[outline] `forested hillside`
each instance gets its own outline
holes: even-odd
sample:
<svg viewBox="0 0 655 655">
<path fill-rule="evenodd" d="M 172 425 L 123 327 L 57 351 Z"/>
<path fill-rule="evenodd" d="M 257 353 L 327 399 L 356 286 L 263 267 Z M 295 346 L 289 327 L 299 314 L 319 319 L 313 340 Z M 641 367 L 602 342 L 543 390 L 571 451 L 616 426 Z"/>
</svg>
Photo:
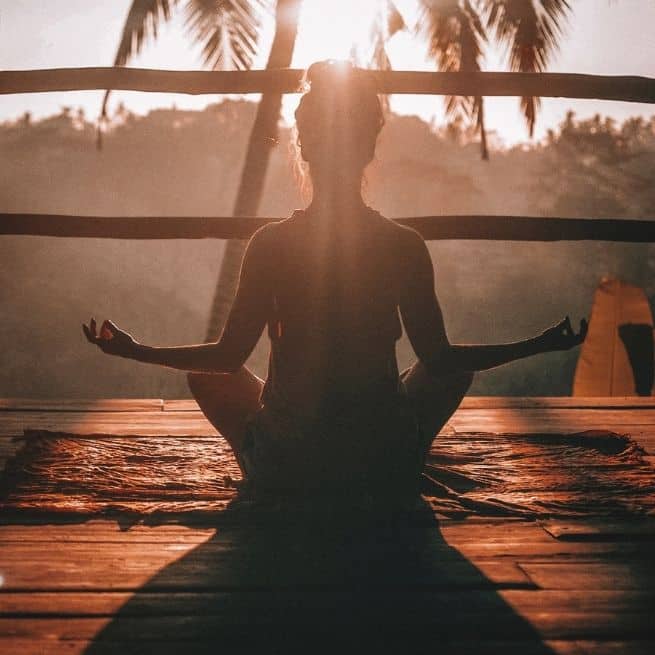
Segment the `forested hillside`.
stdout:
<svg viewBox="0 0 655 655">
<path fill-rule="evenodd" d="M 184 374 L 104 356 L 84 341 L 80 326 L 92 313 L 99 319 L 109 317 L 143 341 L 161 346 L 197 342 L 203 338 L 221 257 L 223 243 L 214 240 L 145 242 L 0 236 L 0 396 L 83 397 L 188 397 Z M 159 110 L 139 118 L 122 109 L 114 117 L 101 151 L 96 151 L 94 127 L 74 110 L 34 122 L 28 117 L 0 125 L 0 211 L 128 215 L 230 215 L 255 105 L 228 100 L 199 112 Z M 370 205 L 389 216 L 452 213 L 481 213 L 650 218 L 655 214 L 655 124 L 636 119 L 619 126 L 601 118 L 579 122 L 572 114 L 543 144 L 493 151 L 490 162 L 483 162 L 467 131 L 455 124 L 436 131 L 416 117 L 390 116 L 382 134 L 376 162 L 369 169 L 366 194 Z M 651 299 L 655 296 L 653 247 L 602 243 L 531 244 L 453 241 L 429 244 L 435 265 L 437 289 L 452 342 L 500 342 L 533 336 L 568 313 L 576 320 L 588 313 L 594 289 L 603 275 L 614 275 L 645 287 Z M 569 394 L 577 351 L 540 356 L 476 376 L 472 394 L 543 395 Z M 283 217 L 303 204 L 294 176 L 290 133 L 284 130 L 274 152 L 261 214 Z M 261 375 L 265 373 L 266 345 L 263 341 L 251 362 Z M 404 340 L 398 348 L 401 365 L 410 362 L 412 353 Z"/>
</svg>

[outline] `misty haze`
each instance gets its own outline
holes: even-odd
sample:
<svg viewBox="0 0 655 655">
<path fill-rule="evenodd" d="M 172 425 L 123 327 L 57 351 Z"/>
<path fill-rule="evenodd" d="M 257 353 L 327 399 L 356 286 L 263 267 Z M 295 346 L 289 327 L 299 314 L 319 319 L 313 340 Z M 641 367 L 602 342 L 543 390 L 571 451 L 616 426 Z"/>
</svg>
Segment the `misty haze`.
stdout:
<svg viewBox="0 0 655 655">
<path fill-rule="evenodd" d="M 184 373 L 107 357 L 86 344 L 80 328 L 91 312 L 97 319 L 111 318 L 146 344 L 173 345 L 203 342 L 223 249 L 220 240 L 143 241 L 28 237 L 0 238 L 1 307 L 0 338 L 5 345 L 0 368 L 0 397 L 190 397 Z M 390 115 L 381 135 L 375 162 L 367 170 L 366 199 L 371 206 L 389 217 L 436 214 L 484 214 L 580 217 L 648 218 L 655 203 L 655 120 L 632 119 L 621 126 L 603 118 L 579 121 L 572 115 L 540 145 L 491 150 L 491 161 L 483 162 L 469 132 L 457 123 L 435 130 L 418 118 Z M 0 182 L 0 211 L 62 214 L 230 216 L 256 105 L 250 102 L 228 100 L 201 111 L 157 110 L 142 118 L 121 108 L 114 115 L 101 152 L 95 149 L 95 126 L 76 110 L 64 109 L 59 115 L 36 121 L 26 117 L 0 125 L 3 172 Z M 519 339 L 541 331 L 569 312 L 574 322 L 589 314 L 593 292 L 604 274 L 644 287 L 652 303 L 654 258 L 652 245 L 593 242 L 551 244 L 467 241 L 430 242 L 438 292 L 452 343 L 495 343 Z M 476 375 L 471 395 L 570 395 L 578 349 L 534 357 Z M 290 131 L 284 129 L 273 153 L 260 215 L 284 218 L 304 203 L 294 176 Z M 264 336 L 248 364 L 264 377 L 269 346 Z M 404 368 L 414 357 L 405 338 L 398 345 L 399 365 Z"/>
</svg>

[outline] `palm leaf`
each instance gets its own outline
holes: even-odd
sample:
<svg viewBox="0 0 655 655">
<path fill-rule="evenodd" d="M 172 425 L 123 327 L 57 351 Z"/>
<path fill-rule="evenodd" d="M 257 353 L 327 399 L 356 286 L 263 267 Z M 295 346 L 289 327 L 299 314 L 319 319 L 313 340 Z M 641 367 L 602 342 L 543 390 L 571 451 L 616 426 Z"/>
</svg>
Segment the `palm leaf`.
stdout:
<svg viewBox="0 0 655 655">
<path fill-rule="evenodd" d="M 186 9 L 187 25 L 194 38 L 202 44 L 205 63 L 215 68 L 249 68 L 256 53 L 260 29 L 259 10 L 268 5 L 270 0 L 187 0 Z M 133 0 L 127 16 L 114 62 L 114 66 L 125 66 L 132 57 L 139 54 L 148 39 L 157 37 L 160 24 L 170 19 L 173 8 L 179 4 L 179 0 Z M 111 91 L 106 90 L 103 100 L 97 142 L 98 149 L 102 144 L 102 125 L 106 120 L 108 101 Z"/>
<path fill-rule="evenodd" d="M 480 64 L 483 54 L 483 45 L 486 40 L 485 30 L 478 11 L 470 0 L 421 0 L 418 31 L 427 41 L 429 56 L 435 59 L 439 70 L 446 72 L 477 72 L 481 69 Z M 481 149 L 483 159 L 488 159 L 484 121 L 483 97 L 447 96 L 445 108 L 448 116 L 463 117 L 474 122 L 481 135 Z"/>
<path fill-rule="evenodd" d="M 177 4 L 178 0 L 133 0 L 127 16 L 114 62 L 114 66 L 124 66 L 129 60 L 140 52 L 147 39 L 157 37 L 160 23 L 170 20 L 172 7 Z"/>
<path fill-rule="evenodd" d="M 395 2 L 388 0 L 383 3 L 383 7 L 386 11 L 387 37 L 389 38 L 393 37 L 397 32 L 404 30 L 406 26 L 405 21 L 398 9 Z"/>
<path fill-rule="evenodd" d="M 127 15 L 114 61 L 114 66 L 125 66 L 130 59 L 139 54 L 147 39 L 157 37 L 160 23 L 170 20 L 173 7 L 177 4 L 179 0 L 133 0 Z M 105 120 L 110 90 L 106 90 L 101 109 L 101 120 Z"/>
<path fill-rule="evenodd" d="M 398 32 L 406 28 L 405 21 L 392 0 L 386 0 L 381 3 L 371 26 L 370 35 L 370 41 L 372 45 L 372 50 L 368 63 L 378 70 L 391 70 L 392 66 L 386 50 L 386 45 L 389 39 L 391 38 Z M 389 99 L 385 94 L 382 98 L 383 108 L 385 112 L 389 110 Z"/>
<path fill-rule="evenodd" d="M 250 68 L 257 53 L 261 23 L 260 12 L 268 3 L 264 0 L 188 0 L 186 7 L 187 26 L 192 37 L 201 44 L 205 65 L 215 69 L 232 69 L 241 70 Z"/>
<path fill-rule="evenodd" d="M 392 0 L 385 0 L 379 4 L 379 8 L 374 17 L 369 34 L 372 48 L 368 63 L 379 70 L 390 70 L 392 67 L 386 49 L 387 42 L 391 38 L 398 32 L 405 28 L 405 21 Z"/>
<path fill-rule="evenodd" d="M 392 66 L 386 48 L 388 40 L 406 27 L 405 21 L 392 0 L 383 0 L 377 4 L 377 8 L 370 26 L 368 42 L 371 46 L 367 53 L 363 56 L 356 43 L 352 44 L 349 57 L 353 64 L 360 66 L 367 66 L 377 70 L 391 70 Z M 385 113 L 389 111 L 389 98 L 386 94 L 381 96 L 380 100 Z"/>
<path fill-rule="evenodd" d="M 493 30 L 499 42 L 510 48 L 509 62 L 511 71 L 530 73 L 539 73 L 545 70 L 550 58 L 557 48 L 563 24 L 571 9 L 569 0 L 485 0 L 487 28 Z M 530 136 L 533 137 L 537 111 L 540 103 L 539 98 L 524 96 L 521 100 L 521 106 L 528 125 Z"/>
</svg>

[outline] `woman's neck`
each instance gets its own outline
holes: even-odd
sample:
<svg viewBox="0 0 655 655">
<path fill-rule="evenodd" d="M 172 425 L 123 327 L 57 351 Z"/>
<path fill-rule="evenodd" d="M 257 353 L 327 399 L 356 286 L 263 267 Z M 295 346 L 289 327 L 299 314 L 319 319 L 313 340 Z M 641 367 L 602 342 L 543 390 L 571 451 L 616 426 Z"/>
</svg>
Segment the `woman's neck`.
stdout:
<svg viewBox="0 0 655 655">
<path fill-rule="evenodd" d="M 331 219 L 356 215 L 362 212 L 367 207 L 362 197 L 361 191 L 362 175 L 352 176 L 345 177 L 331 176 L 329 180 L 316 179 L 312 178 L 313 191 L 311 204 L 308 209 L 311 213 Z"/>
</svg>

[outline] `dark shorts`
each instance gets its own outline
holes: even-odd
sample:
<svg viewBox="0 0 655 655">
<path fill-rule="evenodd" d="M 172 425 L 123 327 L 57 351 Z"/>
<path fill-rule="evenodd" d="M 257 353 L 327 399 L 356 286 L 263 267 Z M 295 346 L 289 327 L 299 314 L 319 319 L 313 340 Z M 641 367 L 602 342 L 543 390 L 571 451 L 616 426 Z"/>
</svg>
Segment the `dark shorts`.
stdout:
<svg viewBox="0 0 655 655">
<path fill-rule="evenodd" d="M 393 396 L 378 399 L 374 404 L 360 404 L 332 412 L 320 420 L 304 421 L 286 411 L 265 407 L 252 417 L 248 424 L 241 463 L 253 488 L 265 493 L 280 492 L 289 494 L 374 492 L 383 491 L 396 495 L 404 491 L 416 495 L 426 454 L 433 439 L 455 410 L 471 383 L 472 375 L 467 373 L 437 378 L 429 374 L 421 364 L 417 363 L 400 374 L 399 392 Z"/>
</svg>

